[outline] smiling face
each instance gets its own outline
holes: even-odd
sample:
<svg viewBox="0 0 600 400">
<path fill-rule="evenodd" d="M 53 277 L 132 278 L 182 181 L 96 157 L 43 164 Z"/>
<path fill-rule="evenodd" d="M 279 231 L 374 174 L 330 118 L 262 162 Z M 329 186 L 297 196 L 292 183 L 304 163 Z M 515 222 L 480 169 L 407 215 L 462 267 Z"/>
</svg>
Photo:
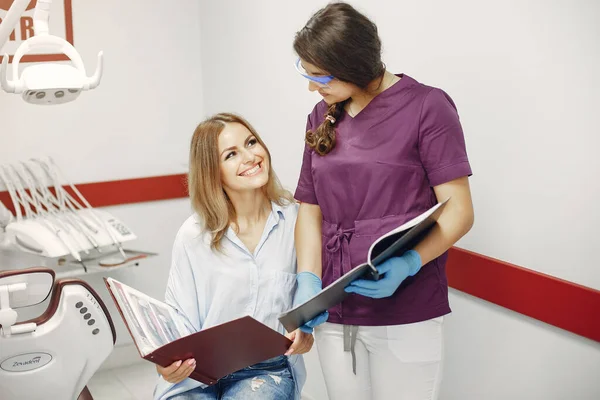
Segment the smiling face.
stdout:
<svg viewBox="0 0 600 400">
<path fill-rule="evenodd" d="M 256 137 L 243 124 L 235 123 L 225 123 L 225 127 L 218 136 L 218 144 L 220 172 L 223 187 L 227 193 L 236 192 L 241 192 L 259 189 L 266 185 L 269 179 L 269 157 L 267 151 L 260 143 Z"/>
</svg>

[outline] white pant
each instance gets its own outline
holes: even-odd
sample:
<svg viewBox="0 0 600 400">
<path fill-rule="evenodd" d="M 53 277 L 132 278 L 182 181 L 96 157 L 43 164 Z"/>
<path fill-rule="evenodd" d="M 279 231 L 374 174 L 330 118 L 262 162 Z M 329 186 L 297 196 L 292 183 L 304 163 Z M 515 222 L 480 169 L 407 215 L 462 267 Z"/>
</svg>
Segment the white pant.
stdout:
<svg viewBox="0 0 600 400">
<path fill-rule="evenodd" d="M 353 372 L 351 352 L 344 351 L 343 325 L 328 323 L 318 326 L 314 331 L 321 365 L 325 379 L 329 400 L 437 400 L 442 374 L 443 344 L 442 326 L 443 317 L 433 319 L 413 324 L 386 326 L 362 326 L 358 327 L 355 349 L 356 359 L 356 376 Z"/>
</svg>

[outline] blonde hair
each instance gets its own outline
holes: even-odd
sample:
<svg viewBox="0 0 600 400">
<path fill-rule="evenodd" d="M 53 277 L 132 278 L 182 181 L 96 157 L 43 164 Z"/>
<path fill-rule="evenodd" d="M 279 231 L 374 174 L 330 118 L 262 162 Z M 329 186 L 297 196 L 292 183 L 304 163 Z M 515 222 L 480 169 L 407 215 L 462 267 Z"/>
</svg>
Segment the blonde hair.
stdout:
<svg viewBox="0 0 600 400">
<path fill-rule="evenodd" d="M 218 137 L 228 123 L 239 123 L 249 130 L 267 153 L 270 167 L 268 181 L 262 190 L 267 199 L 281 206 L 292 203 L 294 199 L 290 192 L 283 188 L 273 169 L 269 150 L 253 127 L 243 117 L 229 113 L 219 113 L 200 123 L 195 130 L 191 141 L 188 180 L 188 190 L 193 209 L 199 216 L 206 230 L 212 233 L 211 248 L 220 251 L 221 247 L 220 243 L 229 226 L 236 218 L 236 212 L 222 185 L 220 170 L 220 162 L 218 148 Z"/>
</svg>

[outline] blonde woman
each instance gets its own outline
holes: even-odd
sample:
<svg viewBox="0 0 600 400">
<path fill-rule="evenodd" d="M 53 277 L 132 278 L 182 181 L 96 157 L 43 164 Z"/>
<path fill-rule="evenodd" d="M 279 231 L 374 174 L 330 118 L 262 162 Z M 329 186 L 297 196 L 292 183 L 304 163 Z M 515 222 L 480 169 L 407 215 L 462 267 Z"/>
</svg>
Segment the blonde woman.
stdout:
<svg viewBox="0 0 600 400">
<path fill-rule="evenodd" d="M 258 134 L 246 120 L 233 114 L 218 114 L 201 123 L 196 129 L 191 142 L 189 166 L 189 193 L 195 213 L 184 222 L 175 239 L 170 273 L 166 293 L 166 301 L 178 310 L 197 331 L 247 315 L 282 333 L 284 329 L 276 318 L 280 313 L 291 308 L 296 284 L 296 256 L 294 246 L 294 230 L 297 213 L 297 206 L 290 193 L 283 189 L 272 168 L 270 153 Z M 306 376 L 301 354 L 310 350 L 313 343 L 313 336 L 298 330 L 288 335 L 294 342 L 285 355 L 249 367 L 223 378 L 215 385 L 207 386 L 188 378 L 197 363 L 202 363 L 202 359 L 179 360 L 167 368 L 156 367 L 161 377 L 155 392 L 155 399 L 189 400 L 228 399 L 252 399 L 271 400 L 298 399 Z"/>
</svg>

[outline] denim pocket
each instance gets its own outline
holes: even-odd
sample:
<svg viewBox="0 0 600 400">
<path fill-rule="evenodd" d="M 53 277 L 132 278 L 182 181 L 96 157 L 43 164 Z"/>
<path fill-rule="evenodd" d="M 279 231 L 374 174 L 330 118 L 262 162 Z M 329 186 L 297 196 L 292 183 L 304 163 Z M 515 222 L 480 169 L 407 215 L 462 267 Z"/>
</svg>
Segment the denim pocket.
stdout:
<svg viewBox="0 0 600 400">
<path fill-rule="evenodd" d="M 274 358 L 257 363 L 251 366 L 247 367 L 248 370 L 260 370 L 273 371 L 282 369 L 288 367 L 288 360 L 286 356 L 279 356 Z"/>
</svg>

